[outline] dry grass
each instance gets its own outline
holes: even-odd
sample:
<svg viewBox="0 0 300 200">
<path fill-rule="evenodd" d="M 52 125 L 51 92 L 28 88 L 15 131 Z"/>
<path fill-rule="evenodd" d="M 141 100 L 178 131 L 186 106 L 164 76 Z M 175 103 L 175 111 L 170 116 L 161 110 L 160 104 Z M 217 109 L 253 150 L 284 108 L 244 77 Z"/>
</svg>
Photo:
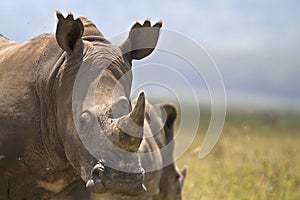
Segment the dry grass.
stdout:
<svg viewBox="0 0 300 200">
<path fill-rule="evenodd" d="M 300 120 L 300 115 L 291 113 L 255 112 L 250 110 L 242 112 L 233 112 L 229 113 L 220 139 L 217 145 L 208 157 L 202 160 L 198 160 L 198 148 L 204 133 L 199 132 L 197 137 L 193 144 L 189 149 L 177 162 L 178 166 L 188 165 L 188 175 L 184 187 L 183 195 L 184 199 L 193 200 L 200 199 L 207 200 L 216 199 L 220 200 L 225 199 L 268 199 L 272 200 L 279 199 L 300 199 L 300 125 L 298 124 Z"/>
</svg>

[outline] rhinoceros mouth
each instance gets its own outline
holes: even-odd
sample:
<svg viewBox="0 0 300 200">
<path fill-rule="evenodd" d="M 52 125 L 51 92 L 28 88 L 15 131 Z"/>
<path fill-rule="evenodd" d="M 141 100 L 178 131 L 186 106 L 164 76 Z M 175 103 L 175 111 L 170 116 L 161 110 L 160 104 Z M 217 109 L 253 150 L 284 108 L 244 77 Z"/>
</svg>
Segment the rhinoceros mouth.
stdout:
<svg viewBox="0 0 300 200">
<path fill-rule="evenodd" d="M 100 193 L 110 192 L 115 194 L 119 194 L 131 196 L 136 196 L 146 191 L 146 189 L 143 183 L 144 177 L 144 171 L 142 167 L 139 173 L 134 173 L 122 172 L 111 168 L 106 166 L 102 163 L 97 163 L 92 170 L 92 177 L 87 182 L 86 187 L 92 191 L 92 192 L 102 194 Z"/>
</svg>

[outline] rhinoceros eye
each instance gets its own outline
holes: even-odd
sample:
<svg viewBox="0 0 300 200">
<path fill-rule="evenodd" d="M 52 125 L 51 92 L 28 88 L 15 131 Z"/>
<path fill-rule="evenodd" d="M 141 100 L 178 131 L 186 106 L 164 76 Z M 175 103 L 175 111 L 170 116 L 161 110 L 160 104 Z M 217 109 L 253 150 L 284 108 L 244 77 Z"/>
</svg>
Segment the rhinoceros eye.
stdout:
<svg viewBox="0 0 300 200">
<path fill-rule="evenodd" d="M 92 114 L 88 111 L 86 111 L 82 113 L 79 118 L 79 124 L 78 122 L 79 128 L 79 133 L 82 134 L 87 134 L 89 130 L 89 129 L 91 126 L 93 119 L 91 118 L 93 118 Z"/>
</svg>

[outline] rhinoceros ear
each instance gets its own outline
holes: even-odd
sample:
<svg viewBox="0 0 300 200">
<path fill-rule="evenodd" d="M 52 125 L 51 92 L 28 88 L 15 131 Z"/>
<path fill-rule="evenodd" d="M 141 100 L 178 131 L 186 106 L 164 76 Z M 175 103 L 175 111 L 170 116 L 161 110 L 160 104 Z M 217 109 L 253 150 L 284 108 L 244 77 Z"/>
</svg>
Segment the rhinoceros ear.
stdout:
<svg viewBox="0 0 300 200">
<path fill-rule="evenodd" d="M 83 43 L 81 38 L 83 34 L 84 28 L 84 27 L 80 19 L 78 19 L 74 20 L 74 18 L 72 14 L 68 14 L 68 15 L 65 19 L 64 17 L 61 13 L 57 11 L 56 13 L 58 20 L 57 28 L 56 33 L 56 39 L 60 47 L 70 55 L 75 54 L 79 52 L 83 46 Z"/>
<path fill-rule="evenodd" d="M 177 115 L 177 110 L 175 105 L 169 104 L 164 104 L 160 106 L 160 107 L 162 114 L 162 118 L 164 122 L 164 129 L 167 143 L 171 142 L 173 140 L 174 136 L 174 123 L 176 119 L 178 114 Z"/>
<path fill-rule="evenodd" d="M 130 63 L 134 58 L 138 60 L 143 58 L 149 55 L 154 49 L 157 43 L 159 36 L 160 29 L 162 26 L 162 21 L 157 22 L 157 23 L 152 26 L 149 20 L 145 20 L 145 21 L 142 26 L 139 22 L 135 23 L 130 30 L 128 38 L 120 45 L 120 48 L 123 54 Z"/>
</svg>

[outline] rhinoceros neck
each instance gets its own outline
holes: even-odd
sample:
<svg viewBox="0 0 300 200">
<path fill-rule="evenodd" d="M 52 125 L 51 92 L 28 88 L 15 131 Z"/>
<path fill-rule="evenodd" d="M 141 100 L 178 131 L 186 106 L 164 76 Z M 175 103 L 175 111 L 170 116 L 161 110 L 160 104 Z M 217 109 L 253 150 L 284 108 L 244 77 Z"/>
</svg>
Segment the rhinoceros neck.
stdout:
<svg viewBox="0 0 300 200">
<path fill-rule="evenodd" d="M 21 174 L 23 175 L 42 174 L 48 170 L 56 169 L 64 165 L 66 161 L 61 142 L 57 133 L 56 122 L 56 114 L 55 87 L 57 74 L 65 59 L 63 52 L 57 44 L 53 34 L 45 34 L 24 43 L 16 43 L 9 41 L 5 41 L 5 48 L 1 42 L 0 47 L 4 47 L 5 51 L 0 52 L 0 105 L 4 105 L 0 108 L 0 132 L 5 134 L 0 134 L 1 145 L 0 143 L 1 154 L 5 155 L 7 159 L 5 166 L 15 171 L 17 176 Z"/>
<path fill-rule="evenodd" d="M 38 62 L 39 68 L 36 84 L 36 91 L 38 98 L 39 102 L 40 120 L 40 136 L 39 140 L 43 141 L 43 147 L 39 147 L 45 150 L 48 154 L 49 157 L 53 159 L 52 162 L 55 163 L 60 163 L 65 160 L 62 143 L 57 129 L 57 102 L 56 97 L 57 83 L 58 85 L 57 79 L 59 72 L 65 61 L 65 54 L 60 48 L 57 44 L 54 36 L 49 40 L 48 44 L 40 58 Z"/>
</svg>

